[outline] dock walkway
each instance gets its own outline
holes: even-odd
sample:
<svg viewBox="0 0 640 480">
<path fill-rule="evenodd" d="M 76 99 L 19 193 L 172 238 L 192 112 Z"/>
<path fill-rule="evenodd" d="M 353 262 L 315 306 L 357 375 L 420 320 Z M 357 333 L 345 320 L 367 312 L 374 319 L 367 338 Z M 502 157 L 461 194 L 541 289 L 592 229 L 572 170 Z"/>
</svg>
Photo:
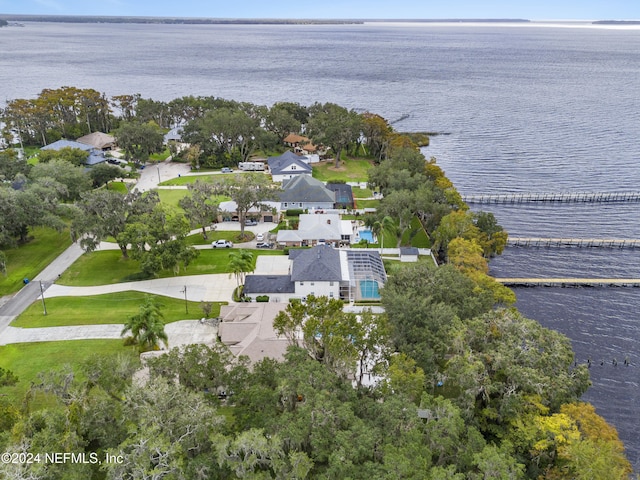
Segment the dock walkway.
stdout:
<svg viewBox="0 0 640 480">
<path fill-rule="evenodd" d="M 499 194 L 478 194 L 462 195 L 462 199 L 467 203 L 476 204 L 512 204 L 535 203 L 593 203 L 636 202 L 640 202 L 640 192 L 586 192 L 558 193 L 549 192 L 545 193 L 521 193 Z"/>
<path fill-rule="evenodd" d="M 635 279 L 631 278 L 625 279 L 597 278 L 495 278 L 496 281 L 506 286 L 515 287 L 566 287 L 570 288 L 587 287 L 640 287 L 640 279 Z"/>
<path fill-rule="evenodd" d="M 556 238 L 534 237 L 508 237 L 507 246 L 514 247 L 567 247 L 590 248 L 640 248 L 640 239 L 616 239 L 594 238 Z"/>
</svg>

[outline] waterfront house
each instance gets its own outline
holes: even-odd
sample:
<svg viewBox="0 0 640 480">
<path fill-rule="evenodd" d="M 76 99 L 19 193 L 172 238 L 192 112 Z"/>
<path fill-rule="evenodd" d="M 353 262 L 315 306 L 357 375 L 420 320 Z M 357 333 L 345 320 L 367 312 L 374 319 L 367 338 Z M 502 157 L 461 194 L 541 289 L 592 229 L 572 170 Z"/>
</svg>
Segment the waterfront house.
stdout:
<svg viewBox="0 0 640 480">
<path fill-rule="evenodd" d="M 268 158 L 267 162 L 273 181 L 279 183 L 297 176 L 304 175 L 312 175 L 312 167 L 301 158 L 301 157 L 290 151 L 288 151 L 279 156 Z"/>
<path fill-rule="evenodd" d="M 294 249 L 289 251 L 289 274 L 267 274 L 247 275 L 245 279 L 244 294 L 254 299 L 259 296 L 268 296 L 270 302 L 288 302 L 291 298 L 303 299 L 309 295 L 339 298 L 347 301 L 380 300 L 379 290 L 386 281 L 386 275 L 380 254 L 376 250 L 358 249 L 336 249 L 328 245 L 319 245 L 310 249 Z"/>
<path fill-rule="evenodd" d="M 312 246 L 320 244 L 329 244 L 337 246 L 348 245 L 352 243 L 354 239 L 354 226 L 350 220 L 342 220 L 339 214 L 332 214 L 316 213 L 314 214 L 303 214 L 299 215 L 298 229 L 294 230 L 279 230 L 277 234 L 277 243 L 282 246 Z"/>
<path fill-rule="evenodd" d="M 335 200 L 335 194 L 324 185 L 325 184 L 309 175 L 301 175 L 290 179 L 283 181 L 283 190 L 280 195 L 281 206 L 281 210 L 293 209 L 314 210 L 322 210 L 334 208 Z"/>
</svg>

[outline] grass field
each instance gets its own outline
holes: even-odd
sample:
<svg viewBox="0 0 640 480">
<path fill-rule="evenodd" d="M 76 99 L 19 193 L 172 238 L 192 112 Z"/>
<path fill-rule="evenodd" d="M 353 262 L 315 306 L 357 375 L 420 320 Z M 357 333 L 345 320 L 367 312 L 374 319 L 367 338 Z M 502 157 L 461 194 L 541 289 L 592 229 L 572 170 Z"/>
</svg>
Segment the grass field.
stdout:
<svg viewBox="0 0 640 480">
<path fill-rule="evenodd" d="M 127 184 L 123 182 L 116 181 L 114 182 L 110 182 L 108 185 L 108 189 L 111 190 L 119 192 L 125 194 L 128 192 L 127 188 Z"/>
<path fill-rule="evenodd" d="M 15 386 L 7 387 L 0 387 L 0 394 L 15 404 L 23 399 L 32 382 L 36 382 L 39 372 L 55 370 L 68 363 L 76 372 L 78 366 L 89 358 L 99 355 L 107 355 L 120 354 L 129 355 L 133 358 L 139 358 L 137 347 L 133 346 L 124 346 L 123 340 L 103 340 L 86 340 L 14 344 L 0 347 L 0 367 L 11 370 L 18 377 L 19 381 Z M 42 399 L 31 406 L 37 408 L 39 402 L 42 407 Z"/>
<path fill-rule="evenodd" d="M 158 153 L 151 154 L 149 158 L 150 162 L 156 162 L 154 163 L 160 162 L 165 160 L 170 156 L 170 152 L 168 148 Z"/>
<path fill-rule="evenodd" d="M 313 177 L 325 182 L 330 182 L 336 180 L 342 180 L 348 182 L 366 182 L 368 179 L 368 171 L 372 166 L 371 161 L 366 159 L 351 159 L 343 156 L 338 169 L 335 169 L 335 161 L 325 161 L 313 165 Z"/>
<path fill-rule="evenodd" d="M 77 286 L 92 286 L 141 280 L 147 279 L 140 273 L 139 262 L 135 260 L 123 258 L 119 250 L 109 250 L 107 251 L 98 251 L 85 254 L 66 270 L 57 282 L 62 285 Z M 209 249 L 200 250 L 200 254 L 188 268 L 180 270 L 180 275 L 214 274 L 223 273 L 229 273 L 228 265 L 230 249 Z M 254 255 L 283 255 L 281 250 L 253 250 Z M 165 278 L 175 276 L 174 271 L 161 271 L 156 278 Z"/>
<path fill-rule="evenodd" d="M 26 328 L 105 324 L 124 324 L 130 316 L 138 313 L 139 306 L 149 294 L 135 291 L 127 291 L 100 295 L 81 297 L 55 297 L 46 299 L 47 315 L 43 315 L 42 301 L 36 301 L 16 319 L 12 322 L 11 326 Z M 201 318 L 203 313 L 200 307 L 200 302 L 187 302 L 188 315 L 185 311 L 185 300 L 155 295 L 151 295 L 161 304 L 165 324 L 181 320 Z M 215 303 L 211 316 L 219 317 L 220 304 Z"/>
<path fill-rule="evenodd" d="M 229 174 L 222 174 L 200 175 L 183 176 L 164 181 L 159 184 L 161 186 L 186 186 L 187 184 L 194 183 L 198 180 L 205 182 L 212 183 L 215 181 L 223 181 L 226 179 L 231 178 L 236 174 L 231 173 Z"/>
<path fill-rule="evenodd" d="M 179 201 L 184 197 L 189 195 L 189 190 L 173 190 L 159 189 L 157 190 L 161 202 L 176 208 L 181 212 L 185 212 L 179 205 Z M 218 203 L 230 200 L 230 197 L 222 195 L 212 197 L 211 202 Z"/>
<path fill-rule="evenodd" d="M 372 199 L 374 200 L 369 200 L 355 199 L 355 208 L 359 209 L 370 208 L 376 208 L 380 205 L 380 200 Z"/>
<path fill-rule="evenodd" d="M 371 189 L 367 188 L 363 188 L 353 187 L 352 190 L 354 199 L 355 198 L 369 198 L 373 197 L 373 193 Z"/>
<path fill-rule="evenodd" d="M 420 221 L 416 216 L 411 220 L 410 228 L 403 232 L 401 244 L 404 246 L 409 246 L 420 248 L 431 248 L 431 243 Z"/>
<path fill-rule="evenodd" d="M 60 232 L 47 228 L 33 228 L 30 235 L 34 239 L 23 246 L 4 250 L 7 260 L 7 276 L 0 275 L 0 296 L 11 294 L 22 288 L 24 278 L 32 279 L 67 248 L 71 245 L 71 241 L 68 229 Z"/>
</svg>

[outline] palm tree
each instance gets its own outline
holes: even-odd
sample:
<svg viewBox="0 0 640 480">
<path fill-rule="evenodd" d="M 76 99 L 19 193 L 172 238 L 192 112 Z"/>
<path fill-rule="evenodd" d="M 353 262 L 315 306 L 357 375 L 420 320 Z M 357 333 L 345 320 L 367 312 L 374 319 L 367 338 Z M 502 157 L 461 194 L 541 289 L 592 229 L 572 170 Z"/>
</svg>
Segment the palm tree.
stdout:
<svg viewBox="0 0 640 480">
<path fill-rule="evenodd" d="M 381 252 L 384 247 L 384 238 L 385 234 L 389 233 L 397 235 L 398 228 L 393 219 L 389 216 L 385 216 L 379 221 L 374 222 L 371 228 L 373 233 L 375 234 L 379 241 Z"/>
<path fill-rule="evenodd" d="M 158 349 L 160 341 L 168 348 L 168 337 L 164 329 L 164 317 L 161 311 L 162 306 L 153 296 L 146 296 L 144 302 L 140 305 L 138 314 L 130 316 L 128 321 L 122 331 L 121 336 L 130 331 L 132 337 L 141 350 L 154 349 Z"/>
<path fill-rule="evenodd" d="M 254 270 L 253 257 L 253 253 L 247 250 L 239 249 L 229 254 L 229 268 L 231 272 L 229 276 L 235 275 L 238 286 L 244 283 L 246 273 L 250 273 Z"/>
</svg>

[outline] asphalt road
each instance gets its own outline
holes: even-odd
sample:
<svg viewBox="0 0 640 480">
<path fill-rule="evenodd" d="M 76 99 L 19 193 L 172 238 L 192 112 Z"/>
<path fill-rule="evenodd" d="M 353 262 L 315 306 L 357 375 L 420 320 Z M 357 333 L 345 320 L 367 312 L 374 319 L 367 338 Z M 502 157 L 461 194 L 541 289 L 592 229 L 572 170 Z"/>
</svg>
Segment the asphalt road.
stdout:
<svg viewBox="0 0 640 480">
<path fill-rule="evenodd" d="M 60 255 L 41 272 L 2 306 L 0 308 L 0 338 L 9 324 L 30 305 L 40 297 L 41 293 L 41 289 L 46 292 L 46 289 L 54 283 L 58 276 L 77 260 L 83 253 L 82 249 L 75 242 Z M 46 293 L 45 295 L 45 306 L 46 304 Z"/>
</svg>

